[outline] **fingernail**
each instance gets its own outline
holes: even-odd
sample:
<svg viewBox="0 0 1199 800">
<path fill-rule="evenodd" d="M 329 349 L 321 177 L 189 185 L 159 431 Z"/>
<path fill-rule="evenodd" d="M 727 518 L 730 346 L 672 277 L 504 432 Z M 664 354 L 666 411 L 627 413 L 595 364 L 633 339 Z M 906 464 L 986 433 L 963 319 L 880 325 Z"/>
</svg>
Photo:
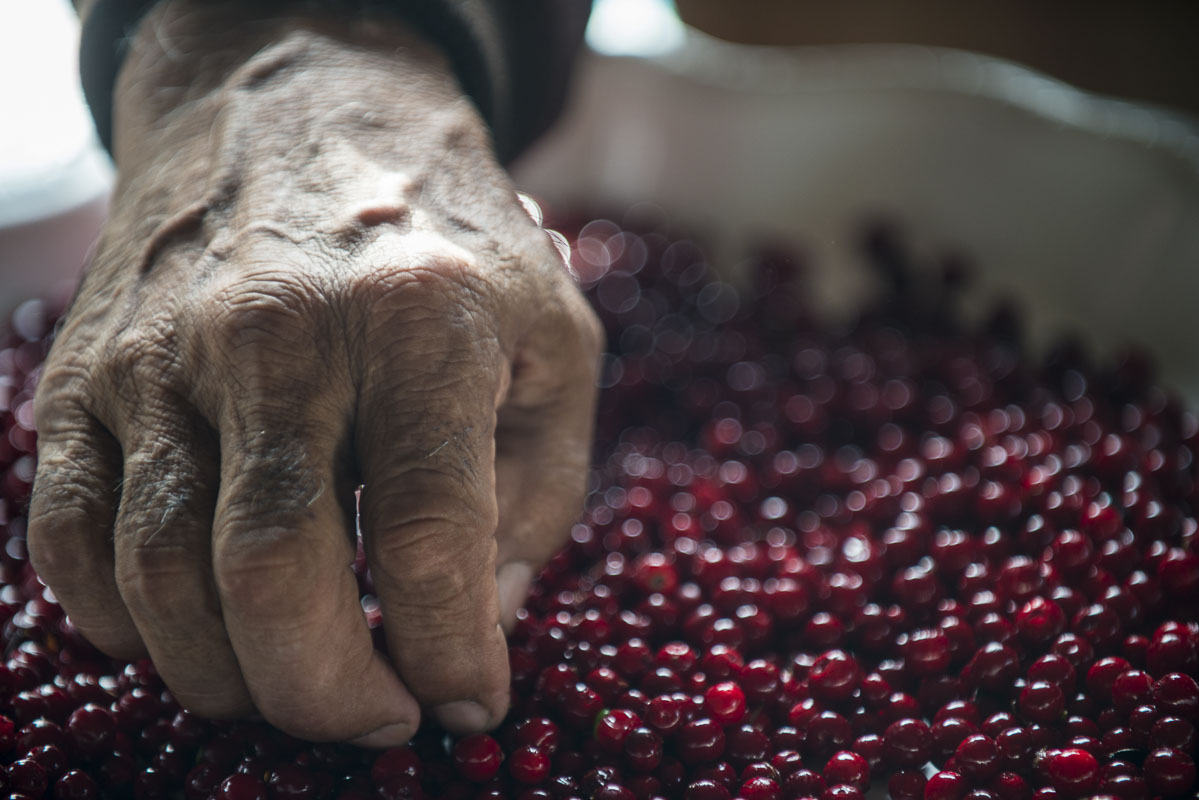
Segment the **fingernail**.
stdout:
<svg viewBox="0 0 1199 800">
<path fill-rule="evenodd" d="M 526 600 L 533 575 L 532 566 L 523 562 L 514 562 L 503 565 L 497 572 L 497 578 L 501 623 L 506 631 L 511 631 L 515 621 L 516 613 Z"/>
<path fill-rule="evenodd" d="M 381 727 L 370 733 L 351 741 L 352 744 L 362 747 L 380 749 L 401 746 L 408 743 L 415 732 L 415 727 L 408 723 L 396 723 Z"/>
<path fill-rule="evenodd" d="M 489 725 L 492 716 L 484 707 L 474 701 L 455 701 L 440 706 L 434 709 L 434 714 L 444 728 L 453 733 L 470 733 L 484 731 Z"/>
</svg>

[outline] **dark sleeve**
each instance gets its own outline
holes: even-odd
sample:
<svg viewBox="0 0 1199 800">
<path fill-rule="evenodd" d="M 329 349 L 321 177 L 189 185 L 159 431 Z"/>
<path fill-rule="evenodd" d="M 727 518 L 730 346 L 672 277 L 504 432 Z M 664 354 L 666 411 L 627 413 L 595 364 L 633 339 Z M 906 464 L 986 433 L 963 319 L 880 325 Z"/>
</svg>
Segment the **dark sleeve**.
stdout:
<svg viewBox="0 0 1199 800">
<path fill-rule="evenodd" d="M 401 17 L 444 48 L 463 87 L 491 127 L 498 154 L 503 161 L 510 161 L 550 125 L 563 104 L 573 58 L 580 47 L 592 0 L 319 0 L 272 0 L 271 6 L 289 5 L 337 9 L 349 13 L 391 14 Z M 102 143 L 111 151 L 113 89 L 130 35 L 156 0 L 96 0 L 83 22 L 80 56 L 82 86 Z"/>
</svg>

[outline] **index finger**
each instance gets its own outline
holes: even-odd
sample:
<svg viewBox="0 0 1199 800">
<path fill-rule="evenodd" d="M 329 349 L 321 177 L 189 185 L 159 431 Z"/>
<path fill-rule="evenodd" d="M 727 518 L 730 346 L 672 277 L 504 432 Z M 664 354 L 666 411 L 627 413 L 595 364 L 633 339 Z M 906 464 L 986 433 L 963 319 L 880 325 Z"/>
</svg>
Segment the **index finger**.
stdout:
<svg viewBox="0 0 1199 800">
<path fill-rule="evenodd" d="M 420 710 L 385 658 L 374 650 L 352 568 L 354 556 L 354 486 L 346 453 L 354 388 L 334 363 L 296 364 L 297 344 L 312 339 L 312 325 L 292 306 L 270 299 L 274 294 L 248 291 L 227 307 L 214 341 L 218 349 L 206 363 L 220 364 L 224 371 L 211 383 L 238 389 L 207 400 L 206 413 L 216 419 L 220 442 L 220 484 L 213 524 L 213 569 L 226 629 L 251 698 L 266 719 L 290 734 L 312 740 L 362 739 L 359 743 L 386 747 L 406 742 L 416 730 Z"/>
<path fill-rule="evenodd" d="M 347 511 L 337 497 L 337 481 L 330 466 L 335 458 L 327 434 L 284 419 L 281 408 L 261 434 L 247 435 L 245 431 L 222 432 L 222 478 L 213 538 L 214 571 L 228 635 L 254 703 L 268 721 L 292 735 L 311 740 L 341 740 L 374 735 L 363 744 L 390 746 L 406 742 L 416 730 L 420 710 L 384 656 L 375 650 L 361 606 L 357 581 L 352 571 L 354 552 L 347 533 Z"/>
<path fill-rule="evenodd" d="M 381 608 L 389 652 L 406 686 L 450 730 L 461 733 L 489 728 L 501 721 L 509 702 L 507 647 L 499 623 L 498 596 L 494 571 L 496 549 L 495 442 L 496 406 L 509 366 L 492 328 L 494 317 L 457 293 L 453 279 L 428 275 L 414 278 L 375 306 L 377 317 L 363 341 L 365 352 L 379 355 L 361 381 L 357 449 L 364 482 L 361 505 L 364 545 Z M 394 337 L 402 319 L 404 335 Z M 434 309 L 432 317 L 420 309 Z"/>
</svg>

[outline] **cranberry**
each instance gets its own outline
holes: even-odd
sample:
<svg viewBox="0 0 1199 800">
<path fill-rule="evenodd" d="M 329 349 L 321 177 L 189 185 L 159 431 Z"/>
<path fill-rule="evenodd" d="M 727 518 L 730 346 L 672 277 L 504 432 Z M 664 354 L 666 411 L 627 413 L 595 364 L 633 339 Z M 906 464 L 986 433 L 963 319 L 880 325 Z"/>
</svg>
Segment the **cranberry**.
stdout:
<svg viewBox="0 0 1199 800">
<path fill-rule="evenodd" d="M 726 749 L 725 754 L 727 758 L 738 764 L 764 760 L 768 755 L 771 742 L 770 737 L 762 730 L 752 725 L 744 724 L 734 728 L 726 733 Z"/>
<path fill-rule="evenodd" d="M 977 784 L 984 784 L 1000 770 L 1000 756 L 994 740 L 983 734 L 973 734 L 968 736 L 958 745 L 953 758 L 959 773 Z"/>
<path fill-rule="evenodd" d="M 1016 614 L 1015 621 L 1017 632 L 1027 642 L 1035 646 L 1041 646 L 1051 641 L 1063 631 L 1066 625 L 1066 615 L 1057 604 L 1040 596 L 1036 596 L 1027 601 Z"/>
<path fill-rule="evenodd" d="M 213 792 L 226 775 L 226 771 L 209 762 L 201 761 L 189 770 L 184 781 L 184 795 L 187 800 L 206 800 Z"/>
<path fill-rule="evenodd" d="M 678 576 L 673 564 L 668 556 L 659 552 L 650 552 L 639 556 L 635 561 L 633 571 L 634 580 L 641 591 L 647 594 L 658 593 L 668 594 L 674 591 L 678 583 Z"/>
<path fill-rule="evenodd" d="M 54 784 L 54 795 L 57 800 L 95 800 L 100 797 L 100 790 L 94 779 L 88 774 L 80 770 L 71 770 L 64 773 Z"/>
<path fill-rule="evenodd" d="M 661 695 L 652 699 L 645 720 L 652 728 L 664 734 L 671 734 L 684 724 L 684 710 L 686 698 L 674 695 Z"/>
<path fill-rule="evenodd" d="M 746 699 L 745 694 L 739 685 L 730 681 L 714 684 L 705 694 L 705 704 L 713 719 L 724 725 L 729 725 L 737 723 L 743 718 L 746 712 Z"/>
<path fill-rule="evenodd" d="M 1100 776 L 1099 763 L 1093 754 L 1083 749 L 1066 749 L 1055 751 L 1046 758 L 1045 769 L 1052 784 L 1057 791 L 1068 797 L 1081 797 L 1091 794 L 1098 787 Z"/>
<path fill-rule="evenodd" d="M 137 774 L 133 782 L 133 792 L 135 800 L 165 800 L 168 795 L 167 780 L 152 767 L 148 767 Z"/>
<path fill-rule="evenodd" d="M 509 759 L 509 772 L 518 782 L 526 784 L 538 784 L 548 777 L 551 765 L 549 756 L 536 747 L 530 746 L 522 746 L 512 752 Z"/>
<path fill-rule="evenodd" d="M 746 800 L 779 800 L 782 796 L 778 782 L 774 779 L 767 777 L 751 777 L 743 783 L 738 796 Z"/>
<path fill-rule="evenodd" d="M 590 727 L 603 707 L 603 702 L 598 693 L 581 682 L 565 692 L 562 707 L 562 711 L 568 722 L 577 728 L 582 729 Z"/>
<path fill-rule="evenodd" d="M 213 794 L 214 800 L 268 800 L 267 788 L 259 778 L 252 775 L 242 774 L 235 774 L 223 780 Z"/>
<path fill-rule="evenodd" d="M 678 735 L 677 745 L 679 757 L 684 763 L 693 765 L 717 760 L 723 753 L 725 745 L 725 735 L 720 725 L 711 719 L 701 718 L 685 724 Z"/>
<path fill-rule="evenodd" d="M 848 747 L 853 738 L 852 726 L 844 717 L 832 711 L 822 711 L 809 720 L 804 735 L 804 746 L 805 752 L 816 758 L 827 758 L 837 751 Z"/>
<path fill-rule="evenodd" d="M 893 773 L 888 780 L 888 792 L 893 800 L 920 800 L 924 799 L 927 779 L 922 772 L 915 770 L 906 770 Z"/>
<path fill-rule="evenodd" d="M 31 749 L 25 756 L 35 761 L 45 769 L 50 780 L 54 780 L 66 770 L 68 763 L 66 754 L 58 747 L 54 745 L 42 745 Z"/>
<path fill-rule="evenodd" d="M 1106 776 L 1102 778 L 1099 789 L 1104 794 L 1125 800 L 1149 800 L 1150 796 L 1149 788 L 1145 779 L 1139 775 L 1117 773 Z"/>
<path fill-rule="evenodd" d="M 785 796 L 792 797 L 812 797 L 821 795 L 827 789 L 823 778 L 818 774 L 808 769 L 800 768 L 787 775 L 784 779 L 783 788 Z"/>
<path fill-rule="evenodd" d="M 592 794 L 593 800 L 635 800 L 636 797 L 633 791 L 626 787 L 613 783 L 609 783 L 600 788 Z"/>
<path fill-rule="evenodd" d="M 1185 752 L 1193 752 L 1196 743 L 1195 730 L 1194 724 L 1176 717 L 1165 716 L 1155 721 L 1150 732 L 1150 741 L 1154 747 L 1163 747 L 1176 749 Z"/>
<path fill-rule="evenodd" d="M 925 785 L 924 792 L 924 800 L 962 800 L 968 789 L 968 782 L 960 774 L 950 771 L 940 771 L 929 777 Z"/>
<path fill-rule="evenodd" d="M 928 725 L 921 720 L 909 718 L 898 720 L 888 726 L 883 736 L 883 756 L 889 764 L 902 768 L 916 768 L 922 766 L 933 754 L 934 741 Z"/>
<path fill-rule="evenodd" d="M 19 759 L 7 767 L 9 788 L 17 792 L 22 792 L 33 797 L 41 797 L 48 787 L 48 775 L 43 766 L 33 759 Z"/>
<path fill-rule="evenodd" d="M 750 702 L 759 704 L 768 702 L 775 699 L 781 687 L 779 669 L 775 664 L 761 659 L 756 659 L 743 667 L 740 671 L 739 683 Z"/>
<path fill-rule="evenodd" d="M 935 748 L 943 758 L 948 758 L 967 737 L 975 733 L 977 729 L 971 722 L 955 717 L 950 717 L 934 724 L 931 728 Z"/>
<path fill-rule="evenodd" d="M 419 778 L 421 763 L 419 757 L 410 747 L 405 746 L 388 749 L 375 758 L 371 768 L 371 776 L 377 782 L 382 782 L 385 778 L 396 775 L 406 775 Z"/>
<path fill-rule="evenodd" d="M 1065 699 L 1061 688 L 1054 684 L 1044 681 L 1036 681 L 1025 687 L 1019 695 L 1019 709 L 1022 716 L 1031 722 L 1046 723 L 1057 721 L 1063 714 L 1065 710 Z"/>
<path fill-rule="evenodd" d="M 913 674 L 920 676 L 938 675 L 948 669 L 951 659 L 951 647 L 949 639 L 940 629 L 921 629 L 901 637 L 898 643 L 906 664 Z"/>
<path fill-rule="evenodd" d="M 841 650 L 832 650 L 823 654 L 813 665 L 808 675 L 809 690 L 816 699 L 833 703 L 847 701 L 856 689 L 862 677 L 862 673 L 855 659 Z"/>
<path fill-rule="evenodd" d="M 624 739 L 624 751 L 626 760 L 633 769 L 640 772 L 650 772 L 657 768 L 662 759 L 663 749 L 663 742 L 661 736 L 648 728 L 643 727 L 632 730 Z"/>
<path fill-rule="evenodd" d="M 684 800 L 729 800 L 732 796 L 728 788 L 721 783 L 708 779 L 701 779 L 692 782 L 688 785 L 684 794 Z"/>
<path fill-rule="evenodd" d="M 620 781 L 621 777 L 618 769 L 609 765 L 601 765 L 588 770 L 579 781 L 578 786 L 579 791 L 586 795 L 592 795 L 603 787 Z"/>
<path fill-rule="evenodd" d="M 1196 776 L 1196 768 L 1192 757 L 1181 751 L 1169 748 L 1159 748 L 1152 751 L 1146 758 L 1143 766 L 1144 774 L 1152 788 L 1166 797 L 1180 796 L 1194 787 Z"/>
<path fill-rule="evenodd" d="M 857 753 L 850 751 L 839 751 L 829 758 L 823 770 L 823 777 L 827 785 L 847 784 L 865 790 L 870 784 L 870 769 L 867 760 Z"/>
<path fill-rule="evenodd" d="M 1032 792 L 1027 780 L 1016 772 L 1006 771 L 996 776 L 989 785 L 992 794 L 1000 800 L 1027 800 Z"/>
<path fill-rule="evenodd" d="M 492 737 L 485 734 L 475 734 L 462 739 L 455 743 L 452 754 L 455 767 L 463 777 L 473 782 L 480 783 L 488 781 L 498 773 L 503 759 L 503 754 L 499 745 Z"/>
<path fill-rule="evenodd" d="M 965 668 L 965 675 L 969 681 L 983 690 L 994 693 L 1002 693 L 1010 687 L 1011 683 L 1020 673 L 1020 661 L 1017 652 L 1002 644 L 992 642 L 984 645 L 975 654 Z"/>
<path fill-rule="evenodd" d="M 1152 686 L 1152 698 L 1154 705 L 1162 711 L 1193 721 L 1199 721 L 1199 685 L 1193 677 L 1180 673 L 1169 673 L 1159 678 Z"/>
<path fill-rule="evenodd" d="M 1113 705 L 1120 711 L 1125 713 L 1149 700 L 1153 693 L 1154 684 L 1153 679 L 1147 674 L 1137 669 L 1129 669 L 1117 677 L 1111 688 L 1111 697 Z"/>
<path fill-rule="evenodd" d="M 1071 691 L 1075 685 L 1076 673 L 1074 666 L 1066 657 L 1053 653 L 1049 653 L 1036 660 L 1028 669 L 1027 677 L 1030 682 L 1045 681 L 1056 684 L 1065 692 Z"/>
<path fill-rule="evenodd" d="M 532 745 L 544 752 L 552 755 L 557 751 L 560 738 L 559 728 L 552 720 L 542 717 L 533 717 L 521 721 L 516 724 L 514 732 L 516 745 Z"/>
</svg>

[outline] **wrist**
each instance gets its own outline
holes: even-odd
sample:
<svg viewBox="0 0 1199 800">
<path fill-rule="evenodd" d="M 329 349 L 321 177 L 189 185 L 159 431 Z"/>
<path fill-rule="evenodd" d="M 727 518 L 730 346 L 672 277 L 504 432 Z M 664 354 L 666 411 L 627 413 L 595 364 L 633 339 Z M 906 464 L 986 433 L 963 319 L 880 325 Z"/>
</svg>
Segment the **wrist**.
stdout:
<svg viewBox="0 0 1199 800">
<path fill-rule="evenodd" d="M 357 16 L 345 20 L 316 12 L 247 10 L 241 4 L 203 2 L 199 0 L 170 0 L 158 4 L 144 19 L 130 43 L 129 52 L 114 91 L 114 153 L 123 172 L 143 170 L 161 157 L 200 142 L 209 143 L 234 111 L 242 124 L 261 127 L 251 145 L 285 141 L 294 149 L 300 135 L 314 135 L 346 122 L 356 111 L 374 127 L 412 135 L 438 114 L 470 115 L 471 109 L 442 54 L 398 18 Z"/>
<path fill-rule="evenodd" d="M 486 126 L 459 86 L 442 54 L 398 20 L 339 20 L 313 15 L 251 16 L 239 9 L 185 1 L 161 3 L 141 25 L 117 85 L 114 148 L 121 167 L 117 209 L 125 218 L 120 222 L 154 239 L 166 219 L 182 214 L 210 215 L 218 204 L 230 215 L 239 207 L 251 209 L 254 218 L 296 218 L 309 208 L 316 217 L 356 199 L 337 196 L 372 172 L 372 167 L 402 173 L 405 182 L 436 191 L 436 182 L 465 180 L 464 171 L 495 167 Z"/>
</svg>

